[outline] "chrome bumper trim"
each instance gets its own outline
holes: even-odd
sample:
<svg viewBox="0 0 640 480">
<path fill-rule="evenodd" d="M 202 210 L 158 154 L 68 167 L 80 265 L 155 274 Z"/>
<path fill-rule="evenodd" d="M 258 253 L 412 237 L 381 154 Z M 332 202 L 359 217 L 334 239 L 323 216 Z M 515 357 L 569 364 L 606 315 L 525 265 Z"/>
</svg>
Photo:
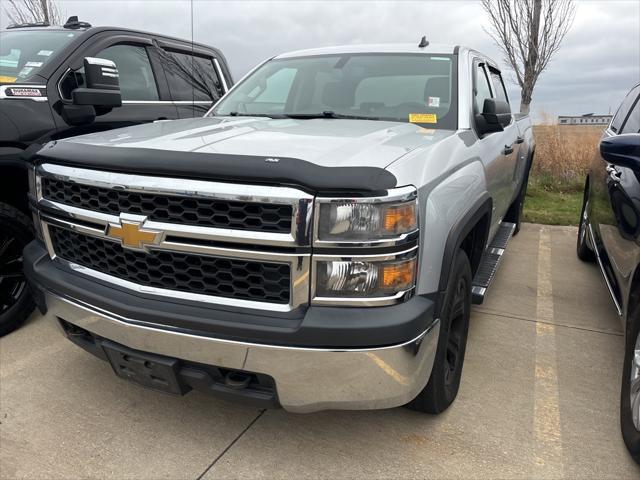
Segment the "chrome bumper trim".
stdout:
<svg viewBox="0 0 640 480">
<path fill-rule="evenodd" d="M 337 349 L 276 346 L 216 339 L 133 324 L 124 318 L 82 303 L 46 292 L 46 301 L 50 314 L 107 339 L 117 342 L 133 349 L 221 367 L 266 374 L 274 378 L 280 403 L 287 411 L 304 413 L 328 409 L 372 409 L 396 407 L 409 402 L 425 387 L 431 372 L 437 346 L 440 324 L 437 320 L 421 335 L 403 344 L 369 349 Z"/>
</svg>

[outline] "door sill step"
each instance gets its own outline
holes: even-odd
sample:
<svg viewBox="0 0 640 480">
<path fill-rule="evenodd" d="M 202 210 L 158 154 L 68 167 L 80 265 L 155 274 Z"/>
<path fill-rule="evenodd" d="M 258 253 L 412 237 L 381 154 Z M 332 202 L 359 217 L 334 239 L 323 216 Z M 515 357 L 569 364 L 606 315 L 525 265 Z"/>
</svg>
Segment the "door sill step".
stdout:
<svg viewBox="0 0 640 480">
<path fill-rule="evenodd" d="M 514 223 L 502 222 L 495 236 L 486 249 L 483 255 L 478 269 L 472 283 L 472 303 L 478 305 L 483 303 L 486 294 L 494 278 L 501 260 L 506 250 L 509 241 L 513 235 L 516 226 Z"/>
</svg>

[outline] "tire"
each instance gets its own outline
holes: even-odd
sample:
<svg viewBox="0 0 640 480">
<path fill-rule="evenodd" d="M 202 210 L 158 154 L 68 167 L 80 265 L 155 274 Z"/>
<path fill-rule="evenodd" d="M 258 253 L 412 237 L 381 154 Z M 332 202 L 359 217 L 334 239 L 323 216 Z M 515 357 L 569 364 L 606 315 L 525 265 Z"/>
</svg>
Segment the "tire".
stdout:
<svg viewBox="0 0 640 480">
<path fill-rule="evenodd" d="M 633 311 L 630 315 L 629 330 L 626 337 L 625 355 L 621 387 L 620 408 L 620 416 L 622 436 L 629 451 L 635 461 L 640 465 L 640 303 L 638 303 Z M 632 404 L 632 390 L 633 390 L 635 402 Z M 633 408 L 635 411 L 636 419 L 634 424 Z M 636 381 L 632 383 L 632 374 Z"/>
<path fill-rule="evenodd" d="M 585 262 L 593 263 L 596 259 L 595 254 L 591 247 L 589 246 L 587 237 L 588 235 L 588 229 L 589 221 L 588 217 L 590 200 L 588 183 L 585 188 L 581 213 L 580 220 L 576 251 L 579 259 Z"/>
<path fill-rule="evenodd" d="M 464 360 L 469 324 L 471 304 L 471 284 L 472 280 L 470 262 L 464 250 L 459 250 L 454 261 L 454 265 L 448 283 L 440 321 L 440 330 L 437 349 L 431 375 L 425 388 L 406 406 L 410 409 L 426 413 L 437 414 L 446 410 L 456 398 L 459 388 Z"/>
<path fill-rule="evenodd" d="M 523 184 L 518 195 L 510 207 L 505 216 L 505 221 L 515 224 L 514 236 L 518 234 L 521 228 L 521 224 L 528 185 L 529 177 L 529 170 L 528 170 L 523 181 Z"/>
<path fill-rule="evenodd" d="M 33 311 L 35 307 L 23 272 L 22 257 L 22 250 L 33 238 L 32 224 L 29 218 L 14 207 L 0 203 L 0 336 L 5 335 L 19 327 Z"/>
</svg>

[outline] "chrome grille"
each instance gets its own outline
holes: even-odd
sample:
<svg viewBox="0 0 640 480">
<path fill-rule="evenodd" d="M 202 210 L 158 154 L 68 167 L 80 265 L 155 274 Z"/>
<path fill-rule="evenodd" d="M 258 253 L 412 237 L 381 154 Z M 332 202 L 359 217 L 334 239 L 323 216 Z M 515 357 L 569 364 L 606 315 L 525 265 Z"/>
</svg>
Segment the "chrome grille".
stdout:
<svg viewBox="0 0 640 480">
<path fill-rule="evenodd" d="M 44 178 L 42 184 L 43 197 L 54 202 L 108 214 L 118 215 L 122 212 L 147 216 L 150 220 L 208 227 L 228 228 L 232 229 L 284 233 L 291 232 L 292 216 L 292 205 L 255 203 L 189 196 L 182 196 L 117 190 L 50 178 Z"/>
<path fill-rule="evenodd" d="M 309 302 L 310 236 L 313 196 L 294 188 L 237 184 L 114 173 L 48 164 L 36 167 L 35 184 L 43 235 L 50 256 L 66 268 L 139 293 L 224 305 L 284 312 L 293 310 Z M 233 229 L 231 223 L 209 226 L 188 223 L 195 218 L 177 210 L 166 218 L 157 214 L 158 209 L 169 209 L 162 199 L 175 200 L 195 213 L 206 203 L 216 209 L 221 203 L 243 212 L 243 222 L 250 216 L 263 227 L 269 222 L 282 231 Z M 123 225 L 135 223 L 134 233 L 145 232 L 147 240 L 136 247 L 123 238 Z M 139 208 L 127 207 L 124 201 Z"/>
<path fill-rule="evenodd" d="M 53 248 L 57 255 L 69 261 L 137 284 L 170 290 L 187 291 L 191 293 L 282 304 L 288 304 L 290 299 L 290 265 L 241 260 L 167 251 L 142 252 L 127 250 L 115 242 L 85 235 L 57 227 L 50 227 L 49 231 Z"/>
</svg>

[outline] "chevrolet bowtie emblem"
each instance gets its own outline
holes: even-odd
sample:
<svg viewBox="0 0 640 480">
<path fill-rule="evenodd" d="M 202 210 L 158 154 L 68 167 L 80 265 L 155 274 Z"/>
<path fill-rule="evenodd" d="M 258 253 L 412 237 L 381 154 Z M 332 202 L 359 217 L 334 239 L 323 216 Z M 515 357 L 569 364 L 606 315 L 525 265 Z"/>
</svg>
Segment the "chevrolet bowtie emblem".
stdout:
<svg viewBox="0 0 640 480">
<path fill-rule="evenodd" d="M 146 250 L 146 246 L 159 244 L 162 232 L 143 228 L 147 217 L 134 215 L 121 214 L 119 224 L 109 223 L 106 235 L 112 238 L 119 239 L 122 246 L 130 249 L 139 250 Z"/>
</svg>

